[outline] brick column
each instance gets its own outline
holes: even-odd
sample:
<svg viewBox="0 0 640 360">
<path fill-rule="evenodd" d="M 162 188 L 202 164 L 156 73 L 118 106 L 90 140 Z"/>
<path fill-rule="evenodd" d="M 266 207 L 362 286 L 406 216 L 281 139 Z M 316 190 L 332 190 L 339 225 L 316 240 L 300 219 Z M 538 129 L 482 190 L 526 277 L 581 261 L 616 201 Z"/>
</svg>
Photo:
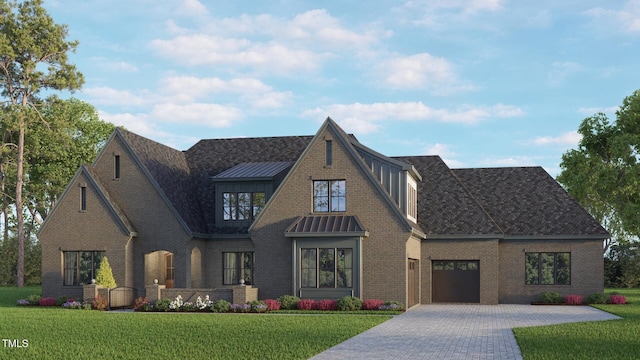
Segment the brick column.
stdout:
<svg viewBox="0 0 640 360">
<path fill-rule="evenodd" d="M 99 290 L 103 288 L 103 286 L 95 284 L 89 284 L 83 286 L 83 299 L 84 301 L 88 301 L 98 297 L 99 293 Z"/>
<path fill-rule="evenodd" d="M 146 294 L 147 301 L 149 302 L 153 301 L 154 302 L 160 299 L 162 299 L 162 292 L 166 287 L 166 285 L 152 284 L 154 285 L 149 285 L 145 286 Z"/>
<path fill-rule="evenodd" d="M 248 302 L 258 300 L 258 289 L 251 286 L 242 285 L 232 286 L 233 296 L 233 304 L 244 304 Z"/>
</svg>

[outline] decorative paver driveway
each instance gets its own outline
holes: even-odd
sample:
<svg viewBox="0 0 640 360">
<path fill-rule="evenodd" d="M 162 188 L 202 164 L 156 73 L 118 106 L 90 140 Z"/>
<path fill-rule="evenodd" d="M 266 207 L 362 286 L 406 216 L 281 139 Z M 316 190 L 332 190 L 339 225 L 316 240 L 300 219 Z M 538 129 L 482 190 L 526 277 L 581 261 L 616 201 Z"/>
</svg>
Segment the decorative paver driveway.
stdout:
<svg viewBox="0 0 640 360">
<path fill-rule="evenodd" d="M 621 319 L 619 317 L 588 306 L 542 306 L 520 305 L 421 305 L 352 338 L 311 358 L 315 360 L 352 359 L 517 359 L 523 359 L 512 331 L 513 327 L 524 327 L 576 322 Z"/>
</svg>

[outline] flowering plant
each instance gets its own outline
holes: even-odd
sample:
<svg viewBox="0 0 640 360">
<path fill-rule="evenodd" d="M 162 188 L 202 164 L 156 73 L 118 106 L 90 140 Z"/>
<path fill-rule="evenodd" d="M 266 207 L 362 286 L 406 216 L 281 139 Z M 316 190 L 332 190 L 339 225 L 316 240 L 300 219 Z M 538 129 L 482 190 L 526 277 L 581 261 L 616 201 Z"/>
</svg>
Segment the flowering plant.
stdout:
<svg viewBox="0 0 640 360">
<path fill-rule="evenodd" d="M 310 310 L 314 309 L 315 301 L 311 299 L 302 299 L 297 302 L 297 309 L 302 310 Z"/>
<path fill-rule="evenodd" d="M 62 304 L 63 309 L 64 308 L 73 309 L 80 309 L 84 306 L 83 305 L 81 302 L 77 301 L 68 301 Z"/>
<path fill-rule="evenodd" d="M 135 301 L 134 306 L 134 310 L 141 311 L 148 311 L 152 310 L 153 306 L 147 301 L 146 297 L 137 297 Z"/>
<path fill-rule="evenodd" d="M 174 310 L 180 310 L 178 309 L 184 305 L 183 298 L 182 299 L 181 295 L 178 295 L 174 301 L 170 302 L 169 307 L 169 309 Z"/>
<path fill-rule="evenodd" d="M 251 308 L 250 304 L 232 304 L 230 308 L 231 311 L 234 312 L 238 313 L 243 312 L 241 313 L 248 312 L 252 309 Z"/>
<path fill-rule="evenodd" d="M 91 303 L 94 310 L 98 310 L 103 311 L 107 309 L 108 305 L 108 299 L 104 298 L 99 295 L 99 296 L 93 299 Z"/>
<path fill-rule="evenodd" d="M 25 299 L 20 299 L 17 301 L 17 305 L 26 306 L 26 305 L 30 305 L 29 301 L 28 301 Z"/>
<path fill-rule="evenodd" d="M 626 297 L 622 295 L 611 295 L 609 301 L 612 304 L 626 304 Z"/>
<path fill-rule="evenodd" d="M 384 302 L 382 300 L 374 299 L 367 299 L 369 300 L 365 300 L 363 304 L 363 309 L 366 310 L 378 310 L 381 305 L 384 305 Z"/>
<path fill-rule="evenodd" d="M 208 308 L 210 308 L 213 303 L 210 299 L 209 296 L 210 295 L 206 295 L 204 301 L 199 295 L 197 299 L 196 298 L 196 303 L 195 305 L 198 310 L 204 310 Z"/>
<path fill-rule="evenodd" d="M 55 306 L 55 303 L 56 299 L 54 298 L 48 297 L 46 298 L 41 298 L 39 301 L 39 305 L 42 306 Z"/>
<path fill-rule="evenodd" d="M 268 311 L 271 311 L 280 310 L 281 307 L 281 303 L 279 301 L 272 299 L 266 299 L 268 300 L 264 300 L 264 302 L 267 306 Z"/>
<path fill-rule="evenodd" d="M 566 295 L 563 299 L 564 303 L 574 305 L 579 305 L 583 303 L 583 297 L 579 295 Z"/>
<path fill-rule="evenodd" d="M 337 300 L 334 300 L 327 299 L 323 300 L 317 301 L 315 303 L 315 308 L 318 310 L 329 311 L 333 311 L 337 309 Z"/>
</svg>

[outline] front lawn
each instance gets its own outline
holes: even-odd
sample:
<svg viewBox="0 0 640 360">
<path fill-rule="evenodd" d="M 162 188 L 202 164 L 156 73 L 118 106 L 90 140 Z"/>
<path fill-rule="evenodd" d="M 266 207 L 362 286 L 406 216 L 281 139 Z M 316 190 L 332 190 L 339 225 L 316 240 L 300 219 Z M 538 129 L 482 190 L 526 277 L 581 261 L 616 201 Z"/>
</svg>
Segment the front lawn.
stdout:
<svg viewBox="0 0 640 360">
<path fill-rule="evenodd" d="M 595 305 L 596 308 L 621 316 L 622 320 L 577 323 L 539 327 L 521 328 L 514 329 L 514 333 L 524 358 L 526 359 L 627 359 L 640 357 L 640 289 L 607 289 L 607 293 L 615 291 L 625 296 L 630 304 L 622 305 Z"/>
<path fill-rule="evenodd" d="M 15 305 L 17 300 L 40 291 L 36 286 L 28 289 L 0 288 L 0 338 L 13 340 L 13 344 L 28 345 L 20 347 L 10 347 L 11 343 L 0 343 L 0 359 L 40 359 L 85 358 L 90 359 L 141 358 L 174 359 L 178 358 L 259 359 L 304 359 L 312 356 L 391 318 L 388 314 L 374 316 L 335 314 L 321 315 L 238 314 L 192 313 L 120 313 L 37 307 L 19 307 Z"/>
</svg>

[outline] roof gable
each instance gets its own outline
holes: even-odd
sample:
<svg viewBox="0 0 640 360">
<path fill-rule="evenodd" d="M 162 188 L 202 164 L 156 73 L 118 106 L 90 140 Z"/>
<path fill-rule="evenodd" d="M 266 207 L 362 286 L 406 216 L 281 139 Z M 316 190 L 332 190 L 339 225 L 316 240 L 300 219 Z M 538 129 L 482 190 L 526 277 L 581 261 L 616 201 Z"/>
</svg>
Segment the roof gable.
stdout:
<svg viewBox="0 0 640 360">
<path fill-rule="evenodd" d="M 58 202 L 47 217 L 37 233 L 39 234 L 44 231 L 51 219 L 56 216 L 56 212 L 64 201 L 68 201 L 68 195 L 78 182 L 79 177 L 84 176 L 87 180 L 89 185 L 96 191 L 99 197 L 116 220 L 116 225 L 119 226 L 123 234 L 130 236 L 138 236 L 133 225 L 118 205 L 118 204 L 111 200 L 110 194 L 100 181 L 99 178 L 89 167 L 82 165 L 76 172 L 74 176 L 61 196 Z"/>
<path fill-rule="evenodd" d="M 541 167 L 510 167 L 508 168 L 490 168 L 456 169 L 452 171 L 475 196 L 478 201 L 504 231 L 506 236 L 571 236 L 605 238 L 609 237 L 608 232 Z"/>
</svg>

